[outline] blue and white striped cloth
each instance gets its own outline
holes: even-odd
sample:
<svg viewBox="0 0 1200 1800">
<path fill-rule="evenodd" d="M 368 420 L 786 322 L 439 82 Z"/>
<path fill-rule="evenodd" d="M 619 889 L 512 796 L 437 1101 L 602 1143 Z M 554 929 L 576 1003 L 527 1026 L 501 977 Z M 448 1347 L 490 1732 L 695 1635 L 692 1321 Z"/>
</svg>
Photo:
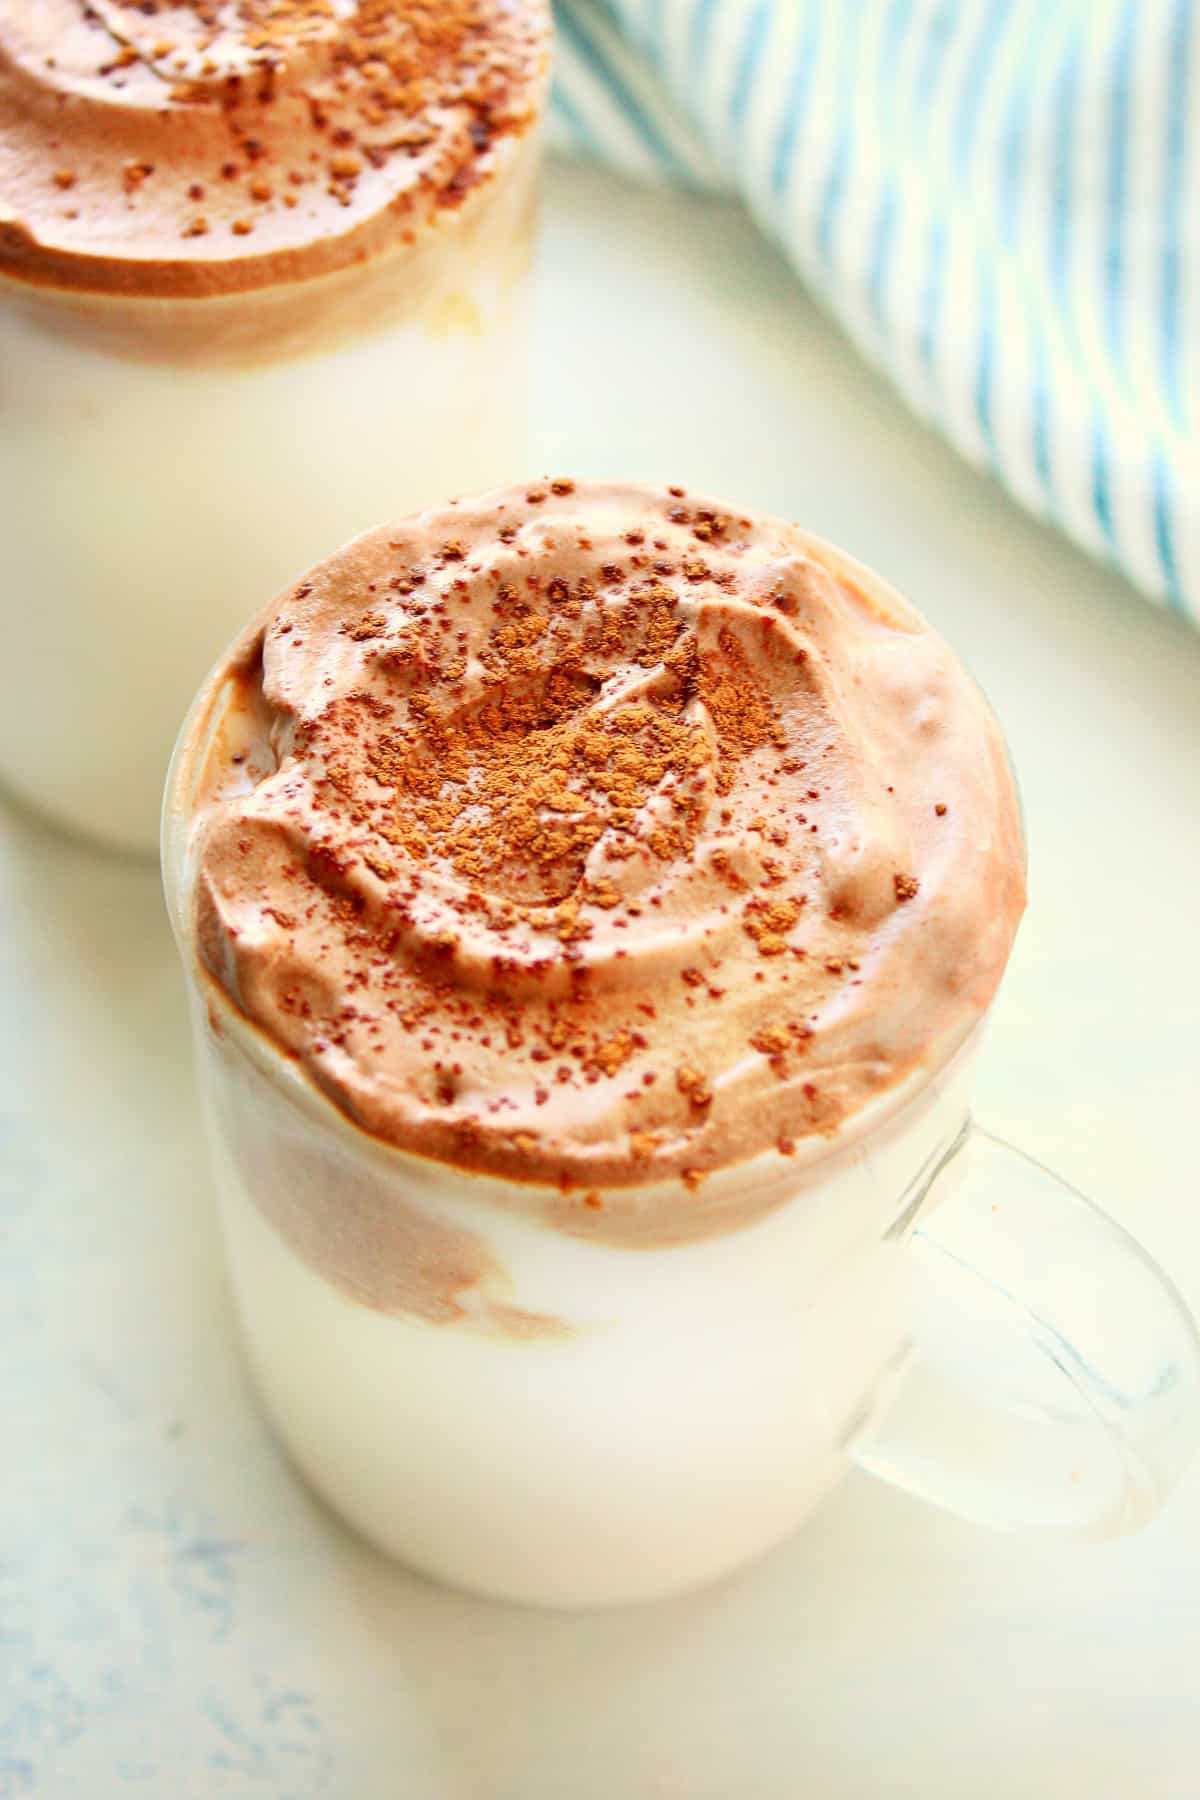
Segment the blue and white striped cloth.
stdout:
<svg viewBox="0 0 1200 1800">
<path fill-rule="evenodd" d="M 1200 623 L 1200 149 L 1200 0 L 556 0 L 560 47 L 552 114 L 558 142 L 637 175 L 738 192 L 867 355 L 974 462 L 993 471 L 1019 500 L 1122 569 L 1149 595 Z"/>
</svg>

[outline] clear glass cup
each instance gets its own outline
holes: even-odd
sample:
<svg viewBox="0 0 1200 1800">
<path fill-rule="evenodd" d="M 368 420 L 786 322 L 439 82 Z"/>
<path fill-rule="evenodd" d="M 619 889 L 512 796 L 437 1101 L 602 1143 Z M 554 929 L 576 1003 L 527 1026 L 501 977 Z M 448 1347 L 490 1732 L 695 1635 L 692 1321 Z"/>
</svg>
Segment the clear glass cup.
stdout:
<svg viewBox="0 0 1200 1800">
<path fill-rule="evenodd" d="M 862 1109 L 834 1140 L 801 1143 L 793 1192 L 740 1228 L 658 1248 L 629 1248 L 538 1217 L 526 1188 L 415 1157 L 365 1135 L 241 1014 L 198 959 L 191 920 L 188 826 L 207 761 L 232 716 L 234 689 L 218 669 L 184 728 L 168 782 L 162 831 L 165 890 L 189 990 L 198 1064 L 247 1356 L 266 1412 L 295 1465 L 342 1516 L 385 1552 L 454 1585 L 533 1604 L 593 1607 L 646 1600 L 717 1578 L 787 1536 L 854 1464 L 943 1508 L 991 1525 L 1100 1537 L 1132 1531 L 1154 1516 L 1192 1455 L 1200 1428 L 1200 1338 L 1172 1283 L 1125 1232 L 1052 1174 L 972 1124 L 968 1107 L 979 1029 L 944 1062 Z M 759 1182 L 778 1188 L 778 1158 L 764 1158 L 712 1174 L 704 1193 L 748 1200 Z"/>
<path fill-rule="evenodd" d="M 260 601 L 335 545 L 385 518 L 400 517 L 440 496 L 485 487 L 525 466 L 531 261 L 542 134 L 536 127 L 503 145 L 494 173 L 459 206 L 361 265 L 265 290 L 185 299 L 69 292 L 0 275 L 0 582 L 4 602 L 5 654 L 0 667 L 0 781 L 62 825 L 116 847 L 152 854 L 156 847 L 162 783 L 179 719 L 211 660 Z"/>
</svg>

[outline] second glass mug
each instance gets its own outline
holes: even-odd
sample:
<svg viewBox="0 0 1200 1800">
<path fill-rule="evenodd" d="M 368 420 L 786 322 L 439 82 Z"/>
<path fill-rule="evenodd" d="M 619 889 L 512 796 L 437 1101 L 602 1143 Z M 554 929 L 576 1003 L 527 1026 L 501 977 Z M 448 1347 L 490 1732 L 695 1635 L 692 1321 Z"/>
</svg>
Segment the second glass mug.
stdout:
<svg viewBox="0 0 1200 1800">
<path fill-rule="evenodd" d="M 28 803 L 69 829 L 118 849 L 154 852 L 162 781 L 179 717 L 214 654 L 265 592 L 371 521 L 496 480 L 525 462 L 532 258 L 543 130 L 536 120 L 520 135 L 498 138 L 486 180 L 381 248 L 329 271 L 221 292 L 164 296 L 138 290 L 139 258 L 128 257 L 129 293 L 16 278 L 0 253 L 0 548 L 6 655 L 0 665 L 0 778 Z M 540 115 L 548 69 L 530 80 L 529 106 Z M 542 0 L 526 0 L 529 20 L 550 22 Z"/>
<path fill-rule="evenodd" d="M 863 1110 L 834 1143 L 812 1146 L 791 1196 L 741 1227 L 682 1244 L 599 1243 L 529 1216 L 518 1185 L 440 1165 L 379 1142 L 354 1125 L 235 1006 L 198 960 L 190 918 L 187 826 L 205 758 L 183 749 L 216 743 L 233 696 L 218 664 L 185 725 L 167 786 L 162 854 L 168 903 L 187 978 L 201 1081 L 245 1343 L 260 1396 L 288 1453 L 318 1491 L 372 1542 L 422 1572 L 495 1597 L 568 1608 L 644 1601 L 715 1579 L 789 1535 L 852 1465 L 980 1523 L 1100 1537 L 1134 1530 L 1153 1516 L 1188 1462 L 1200 1433 L 1200 1338 L 1172 1283 L 1123 1230 L 1048 1171 L 971 1124 L 969 1098 L 979 1027 L 943 1068 L 923 1071 Z M 718 1209 L 723 1189 L 743 1203 L 765 1176 L 765 1158 L 710 1175 L 704 1193 Z"/>
</svg>

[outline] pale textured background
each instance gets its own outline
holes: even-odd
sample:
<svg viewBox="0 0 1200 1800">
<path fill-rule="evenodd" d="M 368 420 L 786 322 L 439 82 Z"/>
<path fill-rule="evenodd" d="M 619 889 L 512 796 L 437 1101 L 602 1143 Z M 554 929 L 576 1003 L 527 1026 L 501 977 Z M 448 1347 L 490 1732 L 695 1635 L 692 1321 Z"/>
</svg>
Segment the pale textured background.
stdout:
<svg viewBox="0 0 1200 1800">
<path fill-rule="evenodd" d="M 179 984 L 154 874 L 68 845 L 0 803 L 0 1798 L 146 1795 L 177 1800 L 794 1800 L 1193 1800 L 1200 1787 L 1200 1471 L 1144 1537 L 1099 1552 L 986 1536 L 855 1477 L 794 1542 L 734 1582 L 674 1605 L 607 1617 L 550 1617 L 474 1603 L 390 1568 L 352 1541 L 292 1482 L 261 1430 L 238 1366 L 193 1099 Z M 793 515 L 886 571 L 954 639 L 1007 723 L 1024 789 L 1031 838 L 1032 904 L 983 1059 L 979 1113 L 1088 1190 L 1136 1230 L 1200 1309 L 1195 1113 L 1200 1069 L 1200 639 L 1024 517 L 917 425 L 846 350 L 742 216 L 560 167 L 550 181 L 542 275 L 537 468 L 679 480 Z"/>
</svg>

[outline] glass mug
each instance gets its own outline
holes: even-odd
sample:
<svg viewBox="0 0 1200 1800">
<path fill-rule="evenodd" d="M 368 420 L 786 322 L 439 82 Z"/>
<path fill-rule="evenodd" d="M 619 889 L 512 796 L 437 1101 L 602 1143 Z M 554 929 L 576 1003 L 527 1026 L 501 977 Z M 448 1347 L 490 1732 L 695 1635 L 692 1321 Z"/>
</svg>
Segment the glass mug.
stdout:
<svg viewBox="0 0 1200 1800">
<path fill-rule="evenodd" d="M 0 780 L 59 825 L 116 848 L 148 854 L 156 848 L 162 779 L 181 714 L 213 656 L 261 598 L 337 543 L 379 518 L 398 517 L 441 494 L 484 487 L 525 462 L 533 242 L 543 133 L 538 125 L 500 145 L 494 172 L 461 203 L 374 256 L 344 269 L 238 293 L 187 297 L 75 292 L 0 275 L 0 568 L 6 593 L 6 655 L 0 667 Z"/>
<path fill-rule="evenodd" d="M 188 827 L 207 746 L 218 741 L 233 692 L 218 666 L 184 727 L 168 782 L 162 839 L 166 896 L 189 987 L 199 1071 L 247 1354 L 264 1407 L 295 1464 L 337 1511 L 377 1546 L 427 1574 L 493 1596 L 566 1608 L 645 1601 L 719 1577 L 787 1536 L 853 1464 L 962 1516 L 1002 1528 L 1033 1527 L 1098 1538 L 1134 1530 L 1153 1516 L 1189 1461 L 1200 1429 L 1200 1338 L 1174 1286 L 1125 1232 L 1048 1171 L 971 1124 L 968 1101 L 979 1027 L 943 1068 L 923 1071 L 861 1110 L 836 1139 L 800 1147 L 794 1195 L 741 1227 L 697 1241 L 646 1249 L 597 1242 L 529 1217 L 513 1184 L 415 1157 L 364 1134 L 242 1014 L 199 962 L 191 920 Z M 766 1157 L 711 1174 L 705 1195 L 747 1197 L 767 1173 Z"/>
</svg>

